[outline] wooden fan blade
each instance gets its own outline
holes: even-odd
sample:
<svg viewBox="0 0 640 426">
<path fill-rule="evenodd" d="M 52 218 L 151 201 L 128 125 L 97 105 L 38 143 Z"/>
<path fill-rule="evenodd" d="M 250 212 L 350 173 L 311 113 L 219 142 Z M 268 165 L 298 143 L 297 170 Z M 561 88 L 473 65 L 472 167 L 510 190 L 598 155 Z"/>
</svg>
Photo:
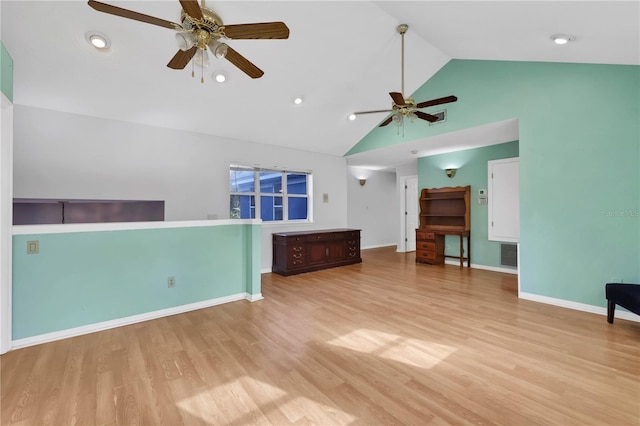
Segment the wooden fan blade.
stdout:
<svg viewBox="0 0 640 426">
<path fill-rule="evenodd" d="M 390 92 L 389 94 L 392 98 L 395 104 L 399 106 L 403 106 L 406 105 L 405 100 L 402 94 L 398 92 Z"/>
<path fill-rule="evenodd" d="M 203 19 L 203 15 L 200 7 L 197 0 L 179 0 L 181 5 L 183 9 L 187 14 L 193 18 L 198 19 Z"/>
<path fill-rule="evenodd" d="M 431 106 L 443 104 L 447 103 L 456 102 L 458 97 L 454 96 L 449 96 L 441 98 L 440 98 L 427 101 L 416 104 L 417 108 L 423 108 Z"/>
<path fill-rule="evenodd" d="M 430 122 L 434 122 L 438 120 L 438 117 L 437 117 L 433 115 L 429 114 L 419 111 L 414 111 L 413 113 L 419 118 Z"/>
<path fill-rule="evenodd" d="M 287 39 L 289 36 L 289 28 L 282 22 L 269 22 L 265 23 L 259 23 L 245 24 L 229 25 L 225 26 L 223 32 L 226 37 L 232 39 Z"/>
<path fill-rule="evenodd" d="M 392 119 L 393 119 L 393 115 L 389 117 L 379 125 L 379 127 L 383 127 L 386 126 L 391 123 Z"/>
<path fill-rule="evenodd" d="M 92 0 L 88 0 L 88 5 L 97 11 L 114 15 L 159 26 L 171 29 L 181 28 L 181 26 L 175 23 L 151 16 L 118 7 Z"/>
<path fill-rule="evenodd" d="M 394 111 L 392 110 L 372 110 L 368 111 L 363 111 L 355 112 L 352 114 L 359 115 L 375 113 L 381 113 L 383 112 L 388 113 Z"/>
<path fill-rule="evenodd" d="M 265 73 L 258 68 L 252 63 L 243 56 L 236 51 L 230 47 L 228 47 L 225 57 L 228 60 L 234 65 L 250 77 L 255 79 L 256 78 L 260 78 Z"/>
<path fill-rule="evenodd" d="M 193 46 L 192 48 L 186 51 L 180 50 L 177 52 L 167 65 L 167 67 L 174 69 L 184 69 L 185 67 L 193 57 L 195 55 L 198 48 L 197 46 Z"/>
</svg>

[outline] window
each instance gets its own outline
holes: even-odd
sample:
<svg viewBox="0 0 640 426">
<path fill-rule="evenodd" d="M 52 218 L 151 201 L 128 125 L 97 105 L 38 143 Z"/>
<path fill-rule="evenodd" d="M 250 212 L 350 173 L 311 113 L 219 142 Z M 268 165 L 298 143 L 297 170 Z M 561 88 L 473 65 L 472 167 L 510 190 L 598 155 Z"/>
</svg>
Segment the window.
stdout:
<svg viewBox="0 0 640 426">
<path fill-rule="evenodd" d="M 232 165 L 230 169 L 230 218 L 235 219 L 256 218 L 256 212 L 259 212 L 259 217 L 264 221 L 310 221 L 309 206 L 311 196 L 310 191 L 311 174 L 307 172 L 279 170 Z"/>
</svg>

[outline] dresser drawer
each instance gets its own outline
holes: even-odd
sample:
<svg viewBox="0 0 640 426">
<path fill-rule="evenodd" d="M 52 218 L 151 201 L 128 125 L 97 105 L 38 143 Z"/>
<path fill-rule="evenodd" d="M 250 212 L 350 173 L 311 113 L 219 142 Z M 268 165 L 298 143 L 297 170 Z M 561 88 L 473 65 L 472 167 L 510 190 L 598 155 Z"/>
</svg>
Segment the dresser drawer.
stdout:
<svg viewBox="0 0 640 426">
<path fill-rule="evenodd" d="M 296 254 L 304 254 L 305 250 L 305 246 L 300 244 L 296 244 L 287 247 L 287 257 L 290 257 Z"/>
<path fill-rule="evenodd" d="M 288 267 L 293 267 L 300 266 L 304 264 L 306 260 L 306 254 L 303 246 L 297 245 L 295 246 L 287 247 L 287 263 L 286 261 Z"/>
<path fill-rule="evenodd" d="M 286 236 L 278 235 L 273 235 L 273 243 L 283 245 L 288 244 L 292 244 L 304 242 L 307 240 L 307 236 L 305 235 Z"/>
<path fill-rule="evenodd" d="M 435 251 L 417 250 L 416 253 L 416 258 L 419 259 L 426 260 L 435 261 L 436 257 L 436 255 Z"/>
<path fill-rule="evenodd" d="M 416 231 L 416 239 L 417 241 L 422 240 L 434 240 L 435 238 L 435 234 L 434 232 L 420 231 Z"/>
<path fill-rule="evenodd" d="M 360 237 L 360 232 L 358 231 L 351 231 L 343 233 L 344 237 L 348 239 L 359 239 Z"/>
<path fill-rule="evenodd" d="M 417 241 L 416 242 L 416 249 L 419 250 L 436 251 L 436 246 L 435 242 Z"/>
<path fill-rule="evenodd" d="M 335 234 L 331 233 L 319 233 L 308 236 L 308 241 L 312 242 L 313 241 L 324 241 L 328 240 L 335 239 Z"/>
</svg>

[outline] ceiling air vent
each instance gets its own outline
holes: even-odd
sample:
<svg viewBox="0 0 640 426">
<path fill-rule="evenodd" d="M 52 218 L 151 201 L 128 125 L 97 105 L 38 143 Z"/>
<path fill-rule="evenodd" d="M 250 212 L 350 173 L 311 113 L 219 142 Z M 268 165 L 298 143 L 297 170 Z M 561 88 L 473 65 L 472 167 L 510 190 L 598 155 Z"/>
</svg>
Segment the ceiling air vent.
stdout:
<svg viewBox="0 0 640 426">
<path fill-rule="evenodd" d="M 439 119 L 437 121 L 433 122 L 429 122 L 429 125 L 433 125 L 438 124 L 442 122 L 446 121 L 446 110 L 442 110 L 442 111 L 431 113 L 430 114 L 435 116 Z"/>
</svg>

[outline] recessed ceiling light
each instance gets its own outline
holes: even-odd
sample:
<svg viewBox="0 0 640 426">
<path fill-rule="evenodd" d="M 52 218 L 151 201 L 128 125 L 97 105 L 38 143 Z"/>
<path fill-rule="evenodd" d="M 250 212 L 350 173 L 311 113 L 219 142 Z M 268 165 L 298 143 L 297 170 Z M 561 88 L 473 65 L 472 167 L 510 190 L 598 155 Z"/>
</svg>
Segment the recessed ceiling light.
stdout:
<svg viewBox="0 0 640 426">
<path fill-rule="evenodd" d="M 222 72 L 217 72 L 213 74 L 214 79 L 218 82 L 221 83 L 225 82 L 227 77 L 226 78 L 226 74 Z"/>
<path fill-rule="evenodd" d="M 303 98 L 301 97 L 296 97 L 293 99 L 293 103 L 297 105 L 299 105 L 303 103 Z"/>
<path fill-rule="evenodd" d="M 349 115 L 348 118 L 351 121 L 353 121 L 357 118 L 356 114 L 353 113 Z"/>
<path fill-rule="evenodd" d="M 575 37 L 565 34 L 558 34 L 551 36 L 551 38 L 556 44 L 561 45 L 567 44 L 569 42 L 575 40 Z"/>
<path fill-rule="evenodd" d="M 107 50 L 110 46 L 110 42 L 109 38 L 105 35 L 99 32 L 95 31 L 90 31 L 85 34 L 85 38 L 91 45 L 97 49 L 102 50 Z"/>
</svg>

